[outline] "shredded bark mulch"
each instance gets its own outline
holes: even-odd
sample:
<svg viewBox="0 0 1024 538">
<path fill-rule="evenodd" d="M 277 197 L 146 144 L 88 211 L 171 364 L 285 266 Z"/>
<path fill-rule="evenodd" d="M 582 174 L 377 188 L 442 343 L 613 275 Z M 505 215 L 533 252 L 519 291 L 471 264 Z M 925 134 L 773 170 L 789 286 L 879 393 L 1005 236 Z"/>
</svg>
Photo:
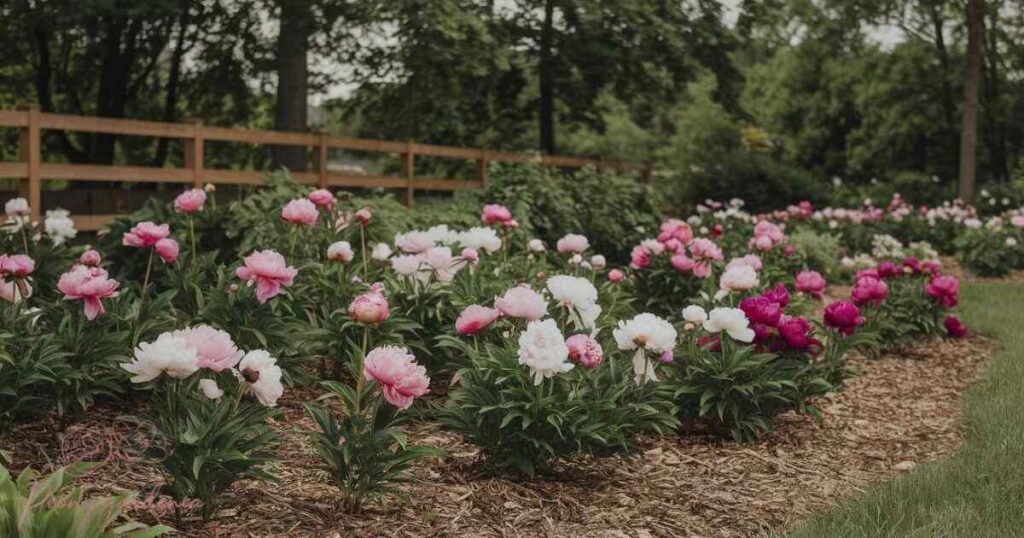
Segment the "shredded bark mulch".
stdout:
<svg viewBox="0 0 1024 538">
<path fill-rule="evenodd" d="M 281 402 L 285 415 L 276 425 L 286 440 L 278 451 L 281 461 L 270 470 L 281 479 L 278 483 L 240 482 L 230 489 L 221 508 L 207 524 L 188 514 L 178 526 L 174 504 L 155 494 L 161 477 L 132 454 L 145 444 L 146 435 L 137 425 L 119 420 L 124 410 L 96 409 L 87 420 L 62 431 L 52 419 L 21 425 L 0 439 L 0 446 L 13 454 L 15 469 L 28 465 L 40 468 L 76 461 L 105 461 L 83 481 L 92 492 L 138 494 L 128 513 L 138 520 L 175 526 L 188 536 L 317 536 L 323 538 L 357 536 L 549 536 L 645 537 L 654 536 L 759 536 L 782 530 L 840 499 L 922 463 L 951 454 L 961 444 L 960 395 L 994 351 L 992 343 L 978 336 L 961 341 L 934 341 L 876 359 L 853 357 L 851 363 L 860 373 L 848 381 L 847 389 L 818 401 L 824 420 L 790 414 L 777 418 L 775 430 L 755 444 L 741 444 L 698 433 L 640 440 L 634 458 L 586 458 L 566 464 L 555 477 L 518 482 L 483 475 L 476 463 L 477 449 L 430 423 L 410 426 L 410 442 L 441 447 L 447 456 L 418 464 L 413 481 L 402 487 L 408 496 L 373 505 L 358 515 L 344 514 L 338 507 L 336 490 L 326 483 L 317 458 L 302 431 L 314 428 L 300 405 L 316 396 L 307 390 L 289 392 Z M 184 506 L 181 511 L 193 514 L 195 506 Z"/>
</svg>

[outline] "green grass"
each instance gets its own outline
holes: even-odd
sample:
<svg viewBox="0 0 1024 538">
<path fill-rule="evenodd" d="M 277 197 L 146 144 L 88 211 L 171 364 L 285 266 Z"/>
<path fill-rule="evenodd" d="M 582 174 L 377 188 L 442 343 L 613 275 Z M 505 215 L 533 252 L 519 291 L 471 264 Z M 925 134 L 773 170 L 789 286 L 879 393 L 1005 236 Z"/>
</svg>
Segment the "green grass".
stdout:
<svg viewBox="0 0 1024 538">
<path fill-rule="evenodd" d="M 873 488 L 814 517 L 789 535 L 795 537 L 905 537 L 993 537 L 1024 536 L 1024 283 L 974 283 L 964 286 L 962 302 L 965 320 L 972 329 L 997 339 L 999 353 L 983 373 L 982 379 L 965 393 L 963 418 L 966 438 L 964 446 L 951 458 L 919 466 L 915 470 L 892 481 Z"/>
</svg>

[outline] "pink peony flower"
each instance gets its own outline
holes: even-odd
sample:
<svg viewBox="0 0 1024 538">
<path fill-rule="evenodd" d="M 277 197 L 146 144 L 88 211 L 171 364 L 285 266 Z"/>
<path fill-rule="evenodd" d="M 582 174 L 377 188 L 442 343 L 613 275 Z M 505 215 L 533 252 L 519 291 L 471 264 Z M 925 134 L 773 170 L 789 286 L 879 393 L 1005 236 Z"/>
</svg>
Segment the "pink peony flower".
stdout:
<svg viewBox="0 0 1024 538">
<path fill-rule="evenodd" d="M 180 251 L 179 244 L 173 239 L 165 238 L 158 241 L 155 246 L 156 253 L 160 256 L 163 261 L 168 264 L 173 264 L 176 260 Z"/>
<path fill-rule="evenodd" d="M 1024 228 L 1024 215 L 1015 215 L 1010 218 L 1010 223 L 1015 227 L 1020 228 Z"/>
<path fill-rule="evenodd" d="M 774 327 L 778 325 L 782 312 L 782 307 L 777 303 L 773 302 L 762 296 L 755 296 L 744 299 L 739 303 L 739 307 L 750 321 L 755 324 L 762 324 L 769 327 Z"/>
<path fill-rule="evenodd" d="M 755 254 L 749 254 L 744 256 L 730 260 L 724 269 L 727 271 L 731 268 L 743 265 L 750 267 L 755 271 L 761 271 L 763 268 L 763 264 L 760 257 Z"/>
<path fill-rule="evenodd" d="M 372 210 L 368 207 L 364 207 L 355 212 L 355 217 L 360 223 L 363 227 L 367 226 L 372 219 Z"/>
<path fill-rule="evenodd" d="M 495 299 L 495 306 L 502 315 L 532 321 L 538 320 L 547 313 L 547 301 L 538 293 L 526 286 L 517 286 L 507 290 L 503 296 Z"/>
<path fill-rule="evenodd" d="M 236 274 L 251 286 L 256 283 L 257 287 L 256 292 L 258 301 L 262 304 L 281 293 L 281 286 L 291 286 L 298 271 L 293 267 L 288 266 L 283 256 L 272 250 L 256 251 L 243 259 L 245 264 L 237 269 Z"/>
<path fill-rule="evenodd" d="M 785 256 L 789 257 L 794 255 L 796 251 L 795 247 L 792 245 L 787 245 L 783 248 L 783 252 Z"/>
<path fill-rule="evenodd" d="M 816 299 L 821 299 L 826 286 L 826 281 L 819 272 L 811 270 L 804 270 L 797 274 L 795 281 L 795 287 L 796 291 L 807 294 Z"/>
<path fill-rule="evenodd" d="M 95 267 L 99 266 L 101 262 L 101 257 L 99 253 L 95 250 L 89 249 L 91 250 L 87 250 L 80 256 L 79 263 L 86 266 Z"/>
<path fill-rule="evenodd" d="M 90 321 L 106 311 L 100 299 L 117 296 L 118 281 L 108 278 L 108 273 L 100 268 L 77 265 L 59 278 L 58 288 L 65 296 L 65 300 L 84 300 L 85 317 Z"/>
<path fill-rule="evenodd" d="M 959 282 L 957 278 L 952 276 L 938 276 L 933 278 L 925 287 L 926 294 L 937 300 L 942 307 L 949 308 L 955 307 L 959 301 Z"/>
<path fill-rule="evenodd" d="M 488 204 L 483 206 L 481 216 L 481 220 L 486 224 L 500 223 L 503 224 L 512 220 L 512 215 L 509 209 L 503 205 L 495 204 Z"/>
<path fill-rule="evenodd" d="M 947 331 L 947 334 L 952 338 L 959 339 L 965 337 L 968 333 L 968 329 L 958 317 L 951 315 L 944 318 L 944 325 Z"/>
<path fill-rule="evenodd" d="M 350 304 L 348 310 L 349 315 L 355 320 L 364 324 L 375 325 L 387 320 L 390 316 L 390 311 L 388 302 L 384 295 L 384 290 L 383 285 L 379 283 L 375 283 L 371 287 L 369 291 L 356 297 Z"/>
<path fill-rule="evenodd" d="M 474 334 L 486 328 L 498 318 L 500 312 L 496 309 L 474 304 L 467 307 L 460 314 L 456 321 L 456 328 L 457 334 L 462 335 Z"/>
<path fill-rule="evenodd" d="M 882 302 L 888 294 L 888 286 L 883 280 L 875 278 L 871 276 L 865 276 L 857 280 L 851 292 L 851 297 L 857 305 L 871 304 L 876 306 L 882 303 Z"/>
<path fill-rule="evenodd" d="M 820 348 L 821 344 L 818 340 L 812 337 L 812 326 L 807 319 L 799 317 L 791 317 L 779 323 L 778 332 L 782 339 L 788 347 L 796 351 L 806 351 L 816 348 Z"/>
<path fill-rule="evenodd" d="M 25 255 L 18 254 L 16 255 L 0 255 L 0 275 L 12 276 L 18 279 L 23 279 L 30 275 L 35 270 L 35 263 L 33 259 Z"/>
<path fill-rule="evenodd" d="M 319 216 L 319 212 L 314 204 L 307 199 L 301 198 L 294 199 L 287 203 L 282 210 L 281 214 L 281 218 L 286 221 L 294 224 L 312 227 L 317 223 Z"/>
<path fill-rule="evenodd" d="M 692 228 L 686 222 L 676 219 L 670 219 L 660 225 L 660 232 L 657 237 L 657 240 L 663 243 L 667 243 L 671 240 L 675 240 L 684 245 L 688 244 L 693 238 Z"/>
<path fill-rule="evenodd" d="M 689 246 L 692 257 L 697 260 L 718 261 L 723 259 L 723 254 L 721 248 L 711 240 L 704 238 L 699 238 L 692 241 Z"/>
<path fill-rule="evenodd" d="M 899 276 L 902 274 L 902 270 L 892 262 L 884 261 L 878 265 L 877 270 L 878 276 L 883 279 L 885 279 Z"/>
<path fill-rule="evenodd" d="M 860 310 L 855 304 L 845 301 L 837 301 L 826 306 L 824 313 L 824 322 L 826 326 L 837 329 L 842 334 L 849 336 L 861 325 L 865 324 L 865 318 L 860 315 Z"/>
<path fill-rule="evenodd" d="M 915 257 L 911 256 L 905 258 L 902 263 L 905 270 L 909 270 L 913 274 L 920 274 L 923 268 L 922 263 Z"/>
<path fill-rule="evenodd" d="M 595 368 L 600 365 L 603 359 L 603 351 L 600 345 L 596 340 L 589 336 L 584 334 L 577 334 L 566 339 L 565 344 L 569 351 L 569 360 L 574 363 L 578 363 L 585 368 L 590 369 Z"/>
<path fill-rule="evenodd" d="M 177 196 L 174 202 L 175 211 L 182 214 L 189 214 L 194 213 L 203 209 L 207 196 L 205 190 L 193 188 L 182 193 Z"/>
<path fill-rule="evenodd" d="M 589 248 L 589 242 L 586 237 L 578 234 L 567 234 L 557 241 L 556 248 L 559 253 L 581 253 Z"/>
<path fill-rule="evenodd" d="M 210 369 L 215 372 L 220 372 L 236 366 L 245 354 L 238 349 L 228 333 L 206 325 L 200 325 L 181 330 L 174 331 L 173 335 L 185 341 L 188 345 L 196 350 L 198 359 L 198 367 Z"/>
<path fill-rule="evenodd" d="M 685 253 L 679 253 L 674 255 L 670 259 L 670 263 L 674 269 L 680 272 L 685 272 L 694 270 L 696 263 L 693 259 L 687 257 Z"/>
<path fill-rule="evenodd" d="M 149 221 L 139 223 L 124 235 L 122 242 L 124 246 L 140 248 L 150 248 L 155 246 L 158 241 L 169 236 L 169 226 L 165 224 L 161 225 L 157 225 Z"/>
<path fill-rule="evenodd" d="M 669 363 L 673 362 L 675 358 L 674 355 L 673 350 L 669 349 L 665 349 L 658 357 L 658 361 L 664 363 Z"/>
<path fill-rule="evenodd" d="M 635 269 L 645 269 L 651 264 L 652 256 L 650 251 L 640 244 L 633 247 L 631 254 L 631 266 Z"/>
<path fill-rule="evenodd" d="M 310 193 L 307 198 L 311 202 L 317 207 L 327 209 L 333 206 L 335 201 L 334 195 L 329 190 L 323 189 L 317 189 Z"/>
<path fill-rule="evenodd" d="M 625 278 L 625 274 L 621 270 L 617 269 L 612 269 L 608 274 L 608 278 L 610 282 L 614 283 L 618 283 L 622 282 Z"/>
<path fill-rule="evenodd" d="M 32 288 L 27 280 L 9 281 L 0 278 L 0 299 L 11 303 L 18 304 L 23 300 L 31 297 L 33 292 Z"/>
<path fill-rule="evenodd" d="M 380 383 L 385 400 L 400 409 L 406 409 L 411 406 L 415 398 L 429 393 L 429 380 L 424 367 L 415 363 L 415 358 L 406 347 L 382 346 L 371 350 L 364 359 L 363 372 L 365 379 Z"/>
<path fill-rule="evenodd" d="M 479 253 L 476 249 L 470 248 L 465 248 L 460 252 L 460 257 L 464 260 L 475 263 L 479 260 Z"/>
<path fill-rule="evenodd" d="M 783 309 L 790 303 L 790 295 L 785 285 L 780 283 L 774 288 L 765 291 L 761 295 L 772 302 L 778 303 Z"/>
</svg>

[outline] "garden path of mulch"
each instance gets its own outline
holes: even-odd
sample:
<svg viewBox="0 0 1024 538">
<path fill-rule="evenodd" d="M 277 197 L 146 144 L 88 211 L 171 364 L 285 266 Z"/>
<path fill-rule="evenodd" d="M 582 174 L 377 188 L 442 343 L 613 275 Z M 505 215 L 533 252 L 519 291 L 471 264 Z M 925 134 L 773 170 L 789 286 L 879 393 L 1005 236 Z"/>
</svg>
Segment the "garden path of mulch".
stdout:
<svg viewBox="0 0 1024 538">
<path fill-rule="evenodd" d="M 961 442 L 959 395 L 994 351 L 994 345 L 981 337 L 959 341 L 936 341 L 878 359 L 854 357 L 851 361 L 861 374 L 849 380 L 847 390 L 820 400 L 824 421 L 787 414 L 776 420 L 776 429 L 757 444 L 740 444 L 694 433 L 679 437 L 642 439 L 633 459 L 607 458 L 577 460 L 563 467 L 556 478 L 519 482 L 481 476 L 474 465 L 476 449 L 430 423 L 410 426 L 410 441 L 441 447 L 448 456 L 428 461 L 415 468 L 415 480 L 404 487 L 410 497 L 370 508 L 357 517 L 336 510 L 336 492 L 323 481 L 313 449 L 298 430 L 314 427 L 299 404 L 316 396 L 307 390 L 288 392 L 281 402 L 285 415 L 276 425 L 286 438 L 279 452 L 282 461 L 270 470 L 280 477 L 280 483 L 241 482 L 228 491 L 224 507 L 206 526 L 189 517 L 180 528 L 190 536 L 316 536 L 324 538 L 358 536 L 586 536 L 617 537 L 682 536 L 757 536 L 784 529 L 842 498 L 921 463 L 951 454 Z M 0 439 L 0 447 L 13 453 L 16 468 L 28 464 L 38 467 L 78 459 L 110 461 L 88 476 L 89 488 L 109 493 L 131 491 L 143 493 L 129 514 L 143 521 L 175 524 L 165 501 L 144 498 L 159 482 L 159 476 L 135 459 L 125 447 L 138 445 L 146 437 L 117 418 L 117 410 L 95 410 L 86 422 L 71 427 L 60 442 L 54 437 L 55 423 L 47 420 L 22 425 Z"/>
</svg>

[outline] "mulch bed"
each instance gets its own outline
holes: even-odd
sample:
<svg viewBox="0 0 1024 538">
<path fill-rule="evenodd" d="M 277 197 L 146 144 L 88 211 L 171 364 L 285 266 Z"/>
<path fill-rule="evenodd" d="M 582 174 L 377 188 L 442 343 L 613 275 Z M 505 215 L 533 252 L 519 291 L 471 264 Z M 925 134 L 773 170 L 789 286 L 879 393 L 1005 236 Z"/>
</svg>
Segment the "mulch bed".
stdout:
<svg viewBox="0 0 1024 538">
<path fill-rule="evenodd" d="M 952 453 L 961 443 L 959 395 L 995 350 L 992 343 L 978 336 L 962 341 L 935 341 L 877 359 L 853 357 L 851 363 L 861 374 L 849 380 L 847 389 L 820 400 L 824 420 L 790 414 L 778 418 L 774 430 L 757 444 L 740 444 L 696 432 L 677 437 L 641 439 L 634 458 L 585 458 L 562 466 L 557 476 L 527 482 L 487 477 L 476 464 L 477 449 L 428 422 L 409 427 L 410 441 L 443 448 L 447 457 L 425 461 L 415 469 L 415 480 L 404 487 L 409 497 L 370 507 L 357 517 L 338 510 L 336 490 L 324 482 L 317 458 L 301 430 L 314 428 L 299 404 L 316 396 L 308 390 L 289 391 L 280 403 L 285 415 L 276 425 L 286 439 L 279 450 L 281 461 L 270 470 L 280 477 L 280 483 L 241 482 L 228 491 L 224 506 L 208 524 L 187 516 L 178 528 L 190 536 L 534 536 L 646 537 L 651 536 L 757 536 L 784 529 L 841 498 L 917 465 Z M 37 468 L 74 461 L 107 461 L 84 480 L 90 490 L 107 493 L 138 492 L 129 515 L 143 521 L 174 525 L 173 504 L 154 494 L 161 477 L 133 456 L 128 447 L 141 447 L 147 438 L 138 426 L 118 419 L 125 411 L 100 408 L 58 436 L 56 421 L 47 420 L 21 425 L 0 439 L 0 446 L 13 454 L 16 468 L 30 464 Z"/>
</svg>

